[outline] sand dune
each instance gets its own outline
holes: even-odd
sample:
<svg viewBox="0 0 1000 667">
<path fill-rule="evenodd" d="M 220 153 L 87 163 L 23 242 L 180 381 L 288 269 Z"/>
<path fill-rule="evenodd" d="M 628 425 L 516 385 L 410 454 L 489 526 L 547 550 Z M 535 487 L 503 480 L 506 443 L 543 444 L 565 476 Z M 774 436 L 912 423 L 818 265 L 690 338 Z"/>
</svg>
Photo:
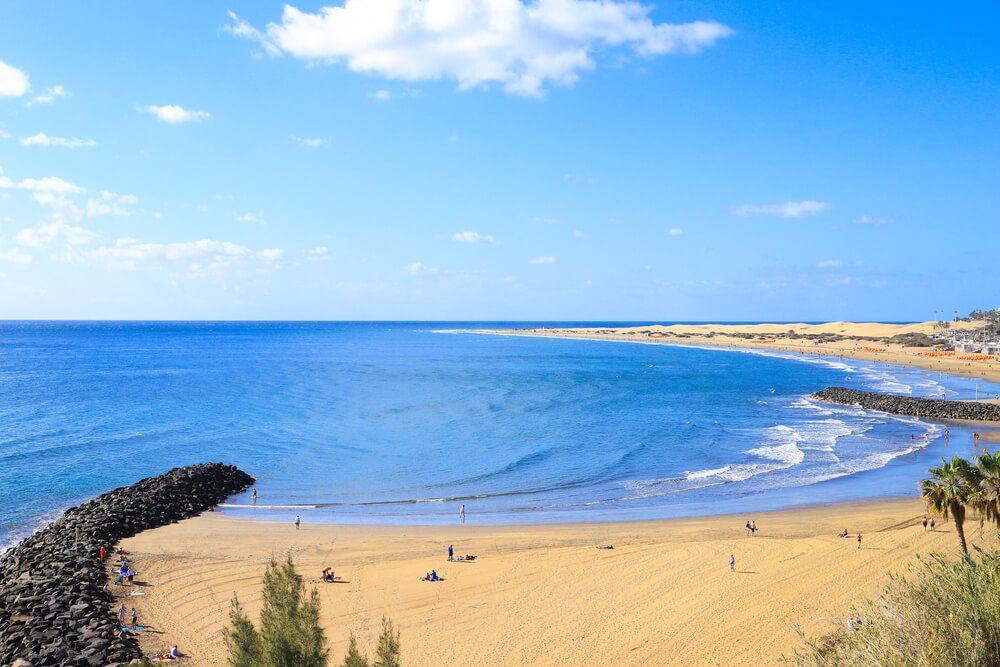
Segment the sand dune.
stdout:
<svg viewBox="0 0 1000 667">
<path fill-rule="evenodd" d="M 323 621 L 335 659 L 341 659 L 351 629 L 371 651 L 383 614 L 401 626 L 405 665 L 772 665 L 798 647 L 796 626 L 811 635 L 826 631 L 845 620 L 854 601 L 877 594 L 891 572 L 905 571 L 918 553 L 956 552 L 950 524 L 930 535 L 917 524 L 924 508 L 918 500 L 899 500 L 764 513 L 753 516 L 761 530 L 757 537 L 747 538 L 742 527 L 747 517 L 715 517 L 666 521 L 546 526 L 359 527 L 305 524 L 299 532 L 288 524 L 234 519 L 215 513 L 141 534 L 124 544 L 135 555 L 146 595 L 125 598 L 156 631 L 142 634 L 143 647 L 151 651 L 176 642 L 196 666 L 225 665 L 221 634 L 232 593 L 237 593 L 253 615 L 259 611 L 259 582 L 270 554 L 291 554 L 303 574 L 315 579 L 323 567 L 333 566 L 345 584 L 319 584 Z M 480 557 L 473 563 L 446 563 L 447 544 L 454 542 L 457 554 L 474 553 Z M 835 537 L 844 528 L 865 534 L 860 552 L 854 540 Z M 418 578 L 433 567 L 446 581 L 423 583 Z M 736 555 L 736 573 L 729 572 L 728 555 Z M 614 550 L 596 549 L 600 544 L 614 544 Z"/>
<path fill-rule="evenodd" d="M 973 361 L 954 358 L 929 357 L 922 355 L 928 348 L 906 347 L 898 344 L 849 340 L 826 342 L 798 339 L 772 339 L 767 336 L 792 331 L 799 334 L 839 334 L 847 336 L 889 337 L 909 333 L 933 333 L 934 322 L 903 324 L 832 322 L 820 324 L 747 324 L 725 325 L 715 324 L 626 327 L 610 328 L 547 328 L 504 330 L 483 330 L 479 333 L 638 341 L 648 343 L 684 344 L 778 350 L 795 353 L 852 358 L 904 366 L 910 366 L 1000 383 L 1000 361 L 992 360 Z M 953 328 L 975 328 L 979 324 L 968 322 L 952 322 Z M 732 334 L 752 334 L 759 339 L 740 338 Z"/>
</svg>

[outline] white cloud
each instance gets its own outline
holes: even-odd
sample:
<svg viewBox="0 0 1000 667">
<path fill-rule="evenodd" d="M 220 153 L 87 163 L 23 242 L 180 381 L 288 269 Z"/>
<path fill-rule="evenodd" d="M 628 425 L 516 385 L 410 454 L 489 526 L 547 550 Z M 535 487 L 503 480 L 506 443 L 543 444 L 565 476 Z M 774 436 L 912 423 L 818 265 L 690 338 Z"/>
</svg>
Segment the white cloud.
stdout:
<svg viewBox="0 0 1000 667">
<path fill-rule="evenodd" d="M 574 230 L 573 233 L 573 237 L 576 239 L 580 240 L 585 238 L 585 233 L 581 230 Z"/>
<path fill-rule="evenodd" d="M 328 139 L 326 138 L 293 136 L 292 139 L 298 143 L 313 148 L 317 148 L 327 143 Z"/>
<path fill-rule="evenodd" d="M 177 105 L 170 104 L 161 106 L 155 105 L 149 105 L 139 110 L 150 114 L 162 121 L 171 124 L 176 124 L 210 119 L 212 117 L 211 113 L 204 111 L 187 110 Z"/>
<path fill-rule="evenodd" d="M 552 256 L 542 256 L 530 260 L 530 263 L 536 265 L 548 265 L 555 264 L 557 261 L 556 257 Z"/>
<path fill-rule="evenodd" d="M 232 13 L 228 33 L 257 42 L 268 55 L 286 54 L 311 61 L 332 62 L 343 61 L 350 70 L 410 82 L 427 80 L 454 79 L 462 90 L 495 83 L 511 94 L 541 96 L 547 84 L 573 86 L 582 73 L 596 68 L 595 56 L 614 49 L 644 57 L 680 52 L 695 53 L 734 33 L 730 28 L 714 21 L 696 21 L 682 24 L 656 23 L 648 16 L 652 8 L 632 1 L 598 0 L 538 0 L 527 4 L 520 0 L 384 0 L 345 0 L 343 6 L 324 7 L 312 14 L 285 4 L 281 20 L 260 31 Z"/>
<path fill-rule="evenodd" d="M 436 273 L 438 269 L 427 266 L 421 262 L 417 261 L 405 266 L 404 269 L 407 273 L 413 274 L 424 273 Z"/>
<path fill-rule="evenodd" d="M 384 89 L 380 89 L 370 94 L 371 98 L 381 102 L 386 102 L 390 100 L 392 95 L 390 91 Z"/>
<path fill-rule="evenodd" d="M 11 137 L 12 136 L 10 133 L 0 129 L 0 139 L 6 139 Z"/>
<path fill-rule="evenodd" d="M 20 230 L 16 236 L 17 242 L 22 245 L 32 247 L 44 247 L 59 243 L 69 246 L 76 246 L 85 245 L 91 242 L 95 235 L 90 231 L 81 227 L 72 226 L 61 221 L 47 223 L 35 228 L 27 228 Z"/>
<path fill-rule="evenodd" d="M 102 191 L 100 198 L 88 200 L 85 209 L 87 217 L 97 217 L 109 214 L 120 217 L 128 217 L 132 212 L 126 207 L 135 205 L 139 202 L 134 195 L 128 194 L 119 194 L 107 191 Z"/>
<path fill-rule="evenodd" d="M 113 266 L 130 269 L 145 268 L 155 268 L 156 263 L 189 263 L 189 268 L 196 271 L 219 271 L 241 264 L 255 263 L 267 267 L 274 267 L 284 259 L 284 250 L 276 248 L 256 250 L 229 241 L 201 240 L 190 242 L 160 243 L 144 242 L 136 239 L 121 238 L 112 246 L 98 248 L 90 253 L 89 257 Z"/>
<path fill-rule="evenodd" d="M 34 97 L 25 104 L 29 107 L 38 104 L 51 104 L 56 98 L 68 96 L 71 94 L 62 85 L 56 85 L 49 88 L 43 93 Z"/>
<path fill-rule="evenodd" d="M 730 211 L 734 215 L 743 217 L 761 215 L 772 215 L 784 218 L 799 218 L 820 213 L 831 209 L 832 205 L 826 202 L 811 200 L 793 201 L 780 204 L 760 205 L 744 205 L 731 207 Z"/>
<path fill-rule="evenodd" d="M 271 43 L 263 33 L 243 19 L 241 19 L 231 10 L 226 12 L 234 23 L 223 26 L 223 30 L 234 36 L 250 40 L 260 45 L 264 53 L 273 56 L 281 56 L 282 52 L 278 47 Z"/>
<path fill-rule="evenodd" d="M 861 225 L 881 225 L 888 224 L 888 220 L 882 218 L 865 215 L 863 215 L 857 218 L 856 218 L 854 222 Z"/>
<path fill-rule="evenodd" d="M 33 260 L 32 256 L 15 249 L 11 249 L 9 250 L 0 250 L 0 261 L 4 261 L 20 265 L 30 264 Z"/>
<path fill-rule="evenodd" d="M 317 247 L 307 250 L 306 254 L 309 260 L 314 261 L 325 261 L 329 259 L 329 251 L 327 247 L 323 246 L 317 246 Z"/>
<path fill-rule="evenodd" d="M 58 194 L 64 195 L 69 194 L 78 194 L 84 192 L 84 188 L 57 177 L 29 178 L 24 179 L 16 183 L 9 178 L 4 176 L 2 170 L 0 170 L 0 188 L 14 188 L 38 192 Z"/>
<path fill-rule="evenodd" d="M 456 232 L 450 237 L 453 241 L 471 244 L 485 243 L 490 244 L 494 243 L 495 241 L 494 237 L 490 235 L 482 235 L 477 232 L 466 230 L 468 231 Z"/>
<path fill-rule="evenodd" d="M 668 235 L 673 237 L 680 236 L 683 234 L 683 230 L 680 228 L 670 228 L 667 233 Z"/>
<path fill-rule="evenodd" d="M 236 214 L 235 219 L 240 222 L 254 224 L 266 224 L 266 220 L 260 216 L 253 213 L 248 212 L 246 213 Z"/>
<path fill-rule="evenodd" d="M 0 97 L 19 97 L 25 94 L 29 90 L 30 86 L 28 76 L 22 71 L 0 60 Z"/>
<path fill-rule="evenodd" d="M 44 133 L 38 133 L 31 136 L 21 138 L 20 143 L 25 146 L 63 147 L 72 148 L 93 147 L 97 145 L 96 141 L 89 139 L 73 139 L 55 136 L 51 136 Z"/>
<path fill-rule="evenodd" d="M 827 269 L 838 268 L 843 266 L 843 261 L 838 259 L 829 259 L 817 262 L 817 268 Z"/>
</svg>

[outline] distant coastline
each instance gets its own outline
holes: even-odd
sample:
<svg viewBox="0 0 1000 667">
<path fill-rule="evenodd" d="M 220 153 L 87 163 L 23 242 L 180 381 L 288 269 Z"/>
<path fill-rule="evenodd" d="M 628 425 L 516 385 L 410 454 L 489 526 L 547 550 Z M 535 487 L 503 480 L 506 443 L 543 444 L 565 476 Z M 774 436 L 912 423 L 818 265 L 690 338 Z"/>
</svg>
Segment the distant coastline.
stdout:
<svg viewBox="0 0 1000 667">
<path fill-rule="evenodd" d="M 931 356 L 931 348 L 910 346 L 892 341 L 892 337 L 916 334 L 929 336 L 935 332 L 935 321 L 903 324 L 881 323 L 829 322 L 818 324 L 684 324 L 619 327 L 576 327 L 572 328 L 546 327 L 471 330 L 472 333 L 626 341 L 656 344 L 691 345 L 758 350 L 774 350 L 817 356 L 838 357 L 912 367 L 992 382 L 1000 382 L 1000 361 L 992 355 Z M 958 329 L 972 329 L 976 323 L 958 322 L 951 325 Z M 967 357 L 992 357 L 988 359 L 962 358 Z"/>
</svg>

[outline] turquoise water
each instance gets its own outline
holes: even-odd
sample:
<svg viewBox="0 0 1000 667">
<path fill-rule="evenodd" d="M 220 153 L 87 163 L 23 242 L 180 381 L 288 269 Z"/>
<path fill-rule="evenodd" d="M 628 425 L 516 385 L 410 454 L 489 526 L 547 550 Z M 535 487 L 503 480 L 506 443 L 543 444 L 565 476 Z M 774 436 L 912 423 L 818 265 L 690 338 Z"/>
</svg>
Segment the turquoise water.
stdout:
<svg viewBox="0 0 1000 667">
<path fill-rule="evenodd" d="M 969 432 L 953 428 L 946 448 L 943 426 L 814 402 L 804 396 L 824 386 L 837 385 L 919 395 L 971 397 L 975 389 L 969 380 L 867 363 L 662 345 L 482 335 L 461 332 L 484 324 L 400 323 L 82 323 L 0 322 L 0 498 L 0 545 L 8 542 L 74 502 L 177 465 L 209 460 L 232 462 L 259 478 L 257 507 L 245 496 L 235 497 L 224 511 L 272 518 L 301 513 L 303 520 L 434 523 L 454 520 L 462 503 L 472 521 L 493 523 L 649 518 L 767 508 L 864 497 L 914 494 L 919 477 L 938 456 L 971 449 Z M 979 392 L 997 393 L 1000 387 L 979 383 Z"/>
</svg>

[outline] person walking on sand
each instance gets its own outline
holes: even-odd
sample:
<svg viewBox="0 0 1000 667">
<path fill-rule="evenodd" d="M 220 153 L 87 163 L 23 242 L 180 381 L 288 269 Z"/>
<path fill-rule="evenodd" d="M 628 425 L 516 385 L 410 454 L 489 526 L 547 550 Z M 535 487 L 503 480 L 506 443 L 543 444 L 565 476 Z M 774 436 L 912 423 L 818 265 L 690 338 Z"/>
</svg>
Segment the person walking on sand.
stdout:
<svg viewBox="0 0 1000 667">
<path fill-rule="evenodd" d="M 120 623 L 123 626 L 125 623 L 127 609 L 124 603 L 123 602 L 118 611 L 118 615 Z"/>
<path fill-rule="evenodd" d="M 935 519 L 933 518 L 931 518 L 929 524 L 931 532 L 935 530 Z"/>
<path fill-rule="evenodd" d="M 751 536 L 755 536 L 756 533 L 758 529 L 757 529 L 755 521 L 754 520 L 751 524 Z"/>
<path fill-rule="evenodd" d="M 749 520 L 746 523 L 745 528 L 745 532 L 747 536 L 750 536 L 751 532 L 751 524 Z"/>
<path fill-rule="evenodd" d="M 465 522 L 466 517 L 465 506 L 466 505 L 462 504 L 460 510 L 460 522 L 464 524 Z"/>
<path fill-rule="evenodd" d="M 860 550 L 862 546 L 862 535 L 860 531 L 857 536 L 857 548 Z"/>
<path fill-rule="evenodd" d="M 925 515 L 922 520 L 922 525 L 925 532 L 926 532 L 928 525 L 928 517 Z"/>
<path fill-rule="evenodd" d="M 734 571 L 735 565 L 735 560 L 734 555 L 731 554 L 729 561 L 730 571 Z"/>
<path fill-rule="evenodd" d="M 300 526 L 300 519 L 299 515 L 296 515 L 295 520 L 295 524 L 296 530 L 299 530 Z"/>
</svg>

